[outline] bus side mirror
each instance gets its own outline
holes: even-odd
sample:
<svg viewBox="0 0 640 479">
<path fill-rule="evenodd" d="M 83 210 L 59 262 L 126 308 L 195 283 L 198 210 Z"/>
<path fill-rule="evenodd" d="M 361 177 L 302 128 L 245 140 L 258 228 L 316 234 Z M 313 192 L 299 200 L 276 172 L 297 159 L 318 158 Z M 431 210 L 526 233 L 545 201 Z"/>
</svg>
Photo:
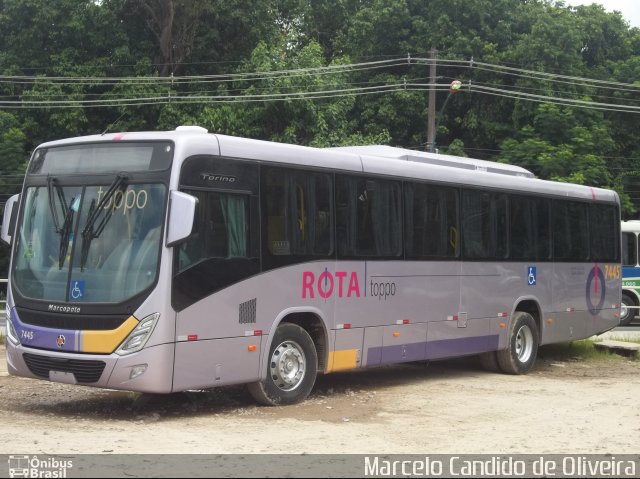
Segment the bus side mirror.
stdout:
<svg viewBox="0 0 640 479">
<path fill-rule="evenodd" d="M 176 245 L 183 241 L 191 235 L 193 228 L 195 216 L 195 211 L 198 201 L 196 197 L 179 191 L 172 191 L 170 195 L 169 204 L 169 212 L 166 239 L 166 246 L 171 247 Z"/>
<path fill-rule="evenodd" d="M 20 195 L 18 194 L 10 197 L 5 204 L 4 213 L 3 215 L 2 226 L 0 230 L 0 239 L 10 245 L 12 241 L 12 237 L 14 233 L 17 219 L 18 207 Z"/>
</svg>

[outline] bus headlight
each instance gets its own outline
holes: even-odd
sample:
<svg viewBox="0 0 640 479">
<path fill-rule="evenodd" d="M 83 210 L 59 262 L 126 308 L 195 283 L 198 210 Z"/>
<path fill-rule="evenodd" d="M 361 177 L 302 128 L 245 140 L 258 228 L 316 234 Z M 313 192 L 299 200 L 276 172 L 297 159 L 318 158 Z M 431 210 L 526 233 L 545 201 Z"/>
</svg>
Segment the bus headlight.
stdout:
<svg viewBox="0 0 640 479">
<path fill-rule="evenodd" d="M 17 332 L 11 320 L 9 315 L 7 313 L 6 319 L 7 333 L 7 337 L 12 344 L 18 346 L 16 345 L 20 345 L 20 343 Z"/>
<path fill-rule="evenodd" d="M 160 315 L 159 313 L 155 313 L 142 319 L 116 351 L 117 354 L 122 356 L 136 352 L 142 349 L 153 331 L 154 328 Z"/>
</svg>

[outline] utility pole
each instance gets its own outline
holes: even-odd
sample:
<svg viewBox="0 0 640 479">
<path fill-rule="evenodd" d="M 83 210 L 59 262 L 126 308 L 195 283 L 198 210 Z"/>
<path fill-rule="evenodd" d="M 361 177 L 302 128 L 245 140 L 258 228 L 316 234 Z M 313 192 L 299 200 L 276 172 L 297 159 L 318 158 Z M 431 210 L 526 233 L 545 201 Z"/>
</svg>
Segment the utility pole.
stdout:
<svg viewBox="0 0 640 479">
<path fill-rule="evenodd" d="M 427 134 L 427 151 L 435 151 L 435 138 L 436 108 L 435 102 L 436 96 L 436 91 L 435 87 L 436 83 L 436 63 L 437 51 L 433 45 L 429 53 L 430 53 L 430 70 L 428 102 Z"/>
</svg>

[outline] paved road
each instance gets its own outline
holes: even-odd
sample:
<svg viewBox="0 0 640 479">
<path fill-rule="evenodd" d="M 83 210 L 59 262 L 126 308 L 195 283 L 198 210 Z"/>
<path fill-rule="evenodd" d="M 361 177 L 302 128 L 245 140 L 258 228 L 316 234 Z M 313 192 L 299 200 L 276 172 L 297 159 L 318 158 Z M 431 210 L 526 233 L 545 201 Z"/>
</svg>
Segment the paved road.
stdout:
<svg viewBox="0 0 640 479">
<path fill-rule="evenodd" d="M 0 454 L 61 454 L 74 460 L 73 475 L 107 477 L 110 471 L 119 471 L 115 475 L 145 476 L 182 475 L 187 468 L 155 471 L 149 464 L 139 472 L 123 466 L 106 470 L 75 469 L 77 455 L 132 454 L 213 454 L 260 455 L 260 460 L 269 454 L 376 454 L 382 459 L 391 454 L 484 454 L 497 455 L 558 453 L 563 454 L 637 454 L 638 420 L 637 399 L 640 395 L 640 365 L 633 361 L 577 361 L 572 350 L 567 347 L 547 352 L 529 375 L 519 376 L 487 373 L 474 360 L 442 361 L 429 365 L 411 364 L 319 376 L 310 398 L 299 405 L 271 408 L 258 407 L 241 386 L 157 397 L 43 381 L 31 381 L 0 375 L 0 422 L 5 440 L 0 441 Z M 248 476 L 318 476 L 322 473 L 305 468 L 281 471 L 270 470 L 264 468 L 248 472 Z M 241 469 L 228 469 L 224 456 L 210 469 L 202 469 L 194 473 L 229 471 L 228 476 L 237 476 Z"/>
</svg>

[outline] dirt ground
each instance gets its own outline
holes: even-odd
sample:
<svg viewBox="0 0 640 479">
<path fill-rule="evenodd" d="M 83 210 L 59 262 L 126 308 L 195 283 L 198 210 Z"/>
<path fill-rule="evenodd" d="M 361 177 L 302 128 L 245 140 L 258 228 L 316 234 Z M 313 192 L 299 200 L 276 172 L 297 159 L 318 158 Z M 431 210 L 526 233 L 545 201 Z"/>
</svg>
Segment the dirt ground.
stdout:
<svg viewBox="0 0 640 479">
<path fill-rule="evenodd" d="M 640 430 L 640 362 L 626 359 L 600 361 L 575 358 L 570 351 L 541 350 L 535 369 L 527 376 L 513 376 L 484 372 L 472 359 L 413 364 L 320 376 L 309 399 L 299 405 L 272 408 L 256 406 L 242 386 L 166 396 L 152 396 L 75 386 L 7 376 L 3 349 L 0 345 L 0 454 L 131 453 L 294 453 L 421 454 L 454 453 L 487 453 L 491 454 L 544 453 L 637 453 Z"/>
</svg>

